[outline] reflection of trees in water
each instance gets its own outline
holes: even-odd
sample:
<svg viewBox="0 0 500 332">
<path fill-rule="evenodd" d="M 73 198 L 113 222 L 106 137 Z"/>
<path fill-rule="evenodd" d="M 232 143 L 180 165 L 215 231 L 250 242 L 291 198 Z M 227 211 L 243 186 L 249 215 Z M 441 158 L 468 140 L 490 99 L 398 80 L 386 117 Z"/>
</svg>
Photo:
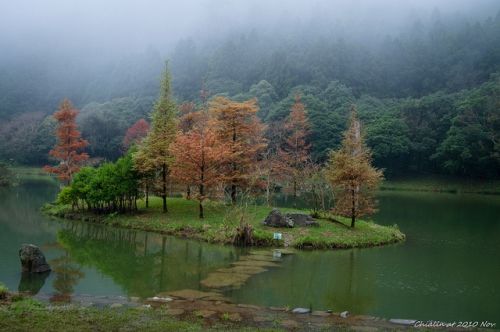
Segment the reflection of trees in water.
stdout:
<svg viewBox="0 0 500 332">
<path fill-rule="evenodd" d="M 50 232 L 43 229 L 50 228 L 54 225 L 39 222 L 44 219 L 40 212 L 40 207 L 45 203 L 56 195 L 58 188 L 54 183 L 43 181 L 26 181 L 17 186 L 6 188 L 0 188 L 0 225 L 7 227 L 7 231 L 14 232 L 18 234 L 25 234 L 31 237 L 34 235 L 42 235 Z"/>
<path fill-rule="evenodd" d="M 69 224 L 67 228 L 58 232 L 58 240 L 69 253 L 73 260 L 84 266 L 92 267 L 109 276 L 118 284 L 122 286 L 130 296 L 151 296 L 163 291 L 187 288 L 200 289 L 199 281 L 211 271 L 215 269 L 226 265 L 235 259 L 234 248 L 215 246 L 202 243 L 124 229 L 117 229 L 109 227 L 76 222 Z"/>
<path fill-rule="evenodd" d="M 365 269 L 366 265 L 359 262 L 357 253 L 357 249 L 326 253 L 325 252 L 309 253 L 300 258 L 295 270 L 289 273 L 300 275 L 304 273 L 298 270 L 301 266 L 308 271 L 308 285 L 305 290 L 307 295 L 308 303 L 316 303 L 320 304 L 326 308 L 331 308 L 335 310 L 348 310 L 354 312 L 365 312 L 374 304 L 373 283 L 374 281 L 369 269 Z"/>
<path fill-rule="evenodd" d="M 249 280 L 247 286 L 231 292 L 236 301 L 252 303 L 265 303 L 269 305 L 284 305 L 306 307 L 310 307 L 314 310 L 320 310 L 331 309 L 337 311 L 348 310 L 352 312 L 367 312 L 375 303 L 374 285 L 375 279 L 372 275 L 369 263 L 360 261 L 359 250 L 349 250 L 301 252 L 285 257 L 281 268 L 271 269 L 267 273 L 257 275 Z"/>
<path fill-rule="evenodd" d="M 77 266 L 66 251 L 62 256 L 51 260 L 49 262 L 55 275 L 55 278 L 53 282 L 54 293 L 50 299 L 53 302 L 71 302 L 71 296 L 74 292 L 74 288 L 78 283 L 80 279 L 84 277 L 84 273 L 81 271 L 79 266 Z"/>
<path fill-rule="evenodd" d="M 48 262 L 52 269 L 51 273 L 55 273 L 55 277 L 53 281 L 53 286 L 54 292 L 50 299 L 51 302 L 70 302 L 72 294 L 74 293 L 74 288 L 84 276 L 84 274 L 81 270 L 81 266 L 76 263 L 65 249 L 57 242 L 49 243 L 43 245 L 43 250 L 56 250 L 61 252 L 61 256 L 49 260 Z"/>
</svg>

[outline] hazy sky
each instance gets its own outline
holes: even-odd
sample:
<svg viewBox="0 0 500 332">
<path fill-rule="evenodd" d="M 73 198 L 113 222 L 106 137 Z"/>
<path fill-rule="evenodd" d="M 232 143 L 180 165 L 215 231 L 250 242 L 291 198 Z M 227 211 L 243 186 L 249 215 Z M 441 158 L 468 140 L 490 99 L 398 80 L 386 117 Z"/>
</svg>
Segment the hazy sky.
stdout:
<svg viewBox="0 0 500 332">
<path fill-rule="evenodd" d="M 197 39 L 212 38 L 243 29 L 256 28 L 270 33 L 283 25 L 306 24 L 320 19 L 350 26 L 356 25 L 357 29 L 368 31 L 381 28 L 396 29 L 412 15 L 429 16 L 436 7 L 442 14 L 460 12 L 465 15 L 480 14 L 496 15 L 490 8 L 500 8 L 500 0 L 357 0 L 345 1 L 323 0 L 232 0 L 196 0 L 190 1 L 152 0 L 0 0 L 0 46 L 7 52 L 15 53 L 22 50 L 35 53 L 42 49 L 58 53 L 70 50 L 85 52 L 127 52 L 152 46 L 162 51 L 169 49 L 174 42 L 182 38 L 191 37 Z"/>
</svg>

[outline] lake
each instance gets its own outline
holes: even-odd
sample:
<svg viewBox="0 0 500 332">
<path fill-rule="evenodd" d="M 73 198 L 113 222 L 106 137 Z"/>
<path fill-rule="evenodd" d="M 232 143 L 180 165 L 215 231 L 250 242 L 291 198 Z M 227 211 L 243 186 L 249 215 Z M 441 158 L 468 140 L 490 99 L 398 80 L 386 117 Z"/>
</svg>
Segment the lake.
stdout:
<svg viewBox="0 0 500 332">
<path fill-rule="evenodd" d="M 407 236 L 407 241 L 401 244 L 364 249 L 301 252 L 276 258 L 276 267 L 265 268 L 264 272 L 253 275 L 239 288 L 222 290 L 225 296 L 238 303 L 274 306 L 306 307 L 319 310 L 329 309 L 392 318 L 409 318 L 423 320 L 500 322 L 500 223 L 500 196 L 385 191 L 379 193 L 380 211 L 374 218 L 377 223 L 389 225 L 397 224 Z M 0 189 L 0 280 L 12 290 L 29 290 L 57 299 L 71 299 L 71 295 L 86 294 L 149 297 L 164 291 L 191 289 L 207 290 L 202 283 L 215 272 L 247 257 L 248 250 L 204 243 L 148 233 L 73 222 L 58 222 L 43 216 L 39 207 L 55 198 L 59 186 L 45 181 L 31 181 L 12 188 Z M 35 278 L 21 275 L 18 251 L 22 243 L 32 243 L 41 247 L 53 268 L 52 272 Z"/>
</svg>

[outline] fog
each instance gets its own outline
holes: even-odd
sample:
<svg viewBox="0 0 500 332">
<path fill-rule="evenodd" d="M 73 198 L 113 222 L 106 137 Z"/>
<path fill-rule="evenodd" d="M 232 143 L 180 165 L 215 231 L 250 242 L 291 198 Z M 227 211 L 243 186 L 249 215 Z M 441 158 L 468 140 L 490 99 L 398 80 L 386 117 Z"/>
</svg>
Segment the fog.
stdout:
<svg viewBox="0 0 500 332">
<path fill-rule="evenodd" d="M 81 111 L 77 121 L 83 135 L 90 143 L 89 154 L 112 161 L 122 155 L 123 136 L 128 128 L 141 118 L 148 119 L 158 94 L 167 59 L 173 95 L 178 105 L 188 102 L 200 105 L 204 99 L 220 95 L 236 100 L 257 99 L 259 108 L 258 115 L 266 124 L 279 123 L 286 118 L 297 95 L 301 96 L 311 122 L 311 141 L 313 160 L 325 161 L 329 149 L 339 146 L 349 109 L 354 102 L 374 134 L 375 161 L 383 168 L 471 175 L 498 174 L 497 130 L 497 103 L 500 86 L 500 0 L 185 0 L 0 0 L 0 160 L 14 160 L 22 164 L 42 165 L 48 162 L 48 152 L 54 143 L 51 131 L 54 121 L 51 116 L 66 97 Z M 457 142 L 463 142 L 464 151 L 484 151 L 481 157 L 471 157 L 455 148 Z M 488 139 L 477 143 L 476 132 Z M 470 129 L 460 126 L 464 123 L 470 124 Z M 478 112 L 472 117 L 466 112 Z"/>
<path fill-rule="evenodd" d="M 419 42 L 407 37 L 424 26 L 427 34 L 437 21 L 458 36 L 461 28 L 484 22 L 488 17 L 495 18 L 500 9 L 500 0 L 406 0 L 362 0 L 340 1 L 318 0 L 251 0 L 247 1 L 211 0 L 178 1 L 166 0 L 80 0 L 18 0 L 14 1 L 0 0 L 0 118 L 19 113 L 38 111 L 50 114 L 62 98 L 69 97 L 80 108 L 93 101 L 103 102 L 118 97 L 156 95 L 164 61 L 170 59 L 175 93 L 180 100 L 194 99 L 203 81 L 208 81 L 212 92 L 234 94 L 246 91 L 261 80 L 272 81 L 281 97 L 287 94 L 291 84 L 303 84 L 321 80 L 323 85 L 331 79 L 339 80 L 350 86 L 358 86 L 359 81 L 352 69 L 367 70 L 386 58 L 387 40 L 393 39 L 391 55 L 397 52 L 403 55 L 395 60 L 403 64 L 409 60 L 398 47 L 397 38 L 407 39 L 416 46 Z M 281 73 L 289 72 L 286 85 L 281 84 L 277 73 L 271 73 L 273 59 L 281 59 L 285 53 L 292 56 Z M 404 78 L 416 95 L 430 92 L 413 86 L 420 84 L 417 77 L 415 84 Z M 487 70 L 469 79 L 475 83 L 486 78 Z M 377 94 L 377 84 L 373 84 L 371 89 L 358 90 Z M 372 51 L 379 60 L 372 60 L 364 55 Z M 380 96 L 407 94 L 384 91 Z M 470 85 L 466 80 L 456 85 L 457 89 Z M 412 52 L 412 46 L 406 43 L 406 52 Z M 390 65 L 384 75 L 392 75 Z"/>
<path fill-rule="evenodd" d="M 39 55 L 46 54 L 62 55 L 93 54 L 97 56 L 131 53 L 151 47 L 166 54 L 178 40 L 188 38 L 204 41 L 212 41 L 230 34 L 254 30 L 264 34 L 281 34 L 285 37 L 306 27 L 316 26 L 320 33 L 328 32 L 342 34 L 348 38 L 381 36 L 396 33 L 407 24 L 417 19 L 426 20 L 434 13 L 444 16 L 459 13 L 465 17 L 475 18 L 493 14 L 500 8 L 500 2 L 493 0 L 410 0 L 406 1 L 396 0 L 375 1 L 371 0 L 338 1 L 318 0 L 314 1 L 294 0 L 280 1 L 258 0 L 245 1 L 213 0 L 180 1 L 164 0 L 127 1 L 117 0 L 100 1 L 96 0 L 77 1 L 71 0 L 25 0 L 7 1 L 0 2 L 0 44 L 3 56 Z"/>
</svg>

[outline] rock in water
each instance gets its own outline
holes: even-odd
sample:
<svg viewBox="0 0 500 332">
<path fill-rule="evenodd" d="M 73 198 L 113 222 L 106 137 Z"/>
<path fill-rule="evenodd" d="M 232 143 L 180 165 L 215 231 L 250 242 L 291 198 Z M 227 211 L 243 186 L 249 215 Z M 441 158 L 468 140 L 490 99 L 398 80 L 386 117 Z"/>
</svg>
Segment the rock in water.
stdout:
<svg viewBox="0 0 500 332">
<path fill-rule="evenodd" d="M 46 261 L 45 257 L 42 252 L 37 246 L 30 244 L 23 244 L 19 251 L 19 255 L 21 262 L 22 268 L 22 272 L 35 273 L 40 273 L 52 270 Z"/>
<path fill-rule="evenodd" d="M 404 325 L 409 326 L 414 326 L 416 322 L 416 320 L 404 319 L 390 319 L 389 321 L 394 324 Z"/>
<path fill-rule="evenodd" d="M 310 309 L 304 308 L 296 308 L 292 310 L 292 313 L 299 314 L 303 314 L 310 313 L 311 311 Z"/>
<path fill-rule="evenodd" d="M 282 214 L 281 213 L 278 209 L 273 209 L 268 215 L 264 221 L 263 224 L 267 226 L 276 227 L 286 227 L 290 228 L 294 227 L 294 223 L 293 220 Z"/>
<path fill-rule="evenodd" d="M 292 220 L 294 224 L 294 226 L 303 227 L 313 226 L 317 227 L 320 225 L 311 216 L 307 214 L 295 213 L 289 213 L 291 214 L 287 214 L 284 216 Z"/>
</svg>

